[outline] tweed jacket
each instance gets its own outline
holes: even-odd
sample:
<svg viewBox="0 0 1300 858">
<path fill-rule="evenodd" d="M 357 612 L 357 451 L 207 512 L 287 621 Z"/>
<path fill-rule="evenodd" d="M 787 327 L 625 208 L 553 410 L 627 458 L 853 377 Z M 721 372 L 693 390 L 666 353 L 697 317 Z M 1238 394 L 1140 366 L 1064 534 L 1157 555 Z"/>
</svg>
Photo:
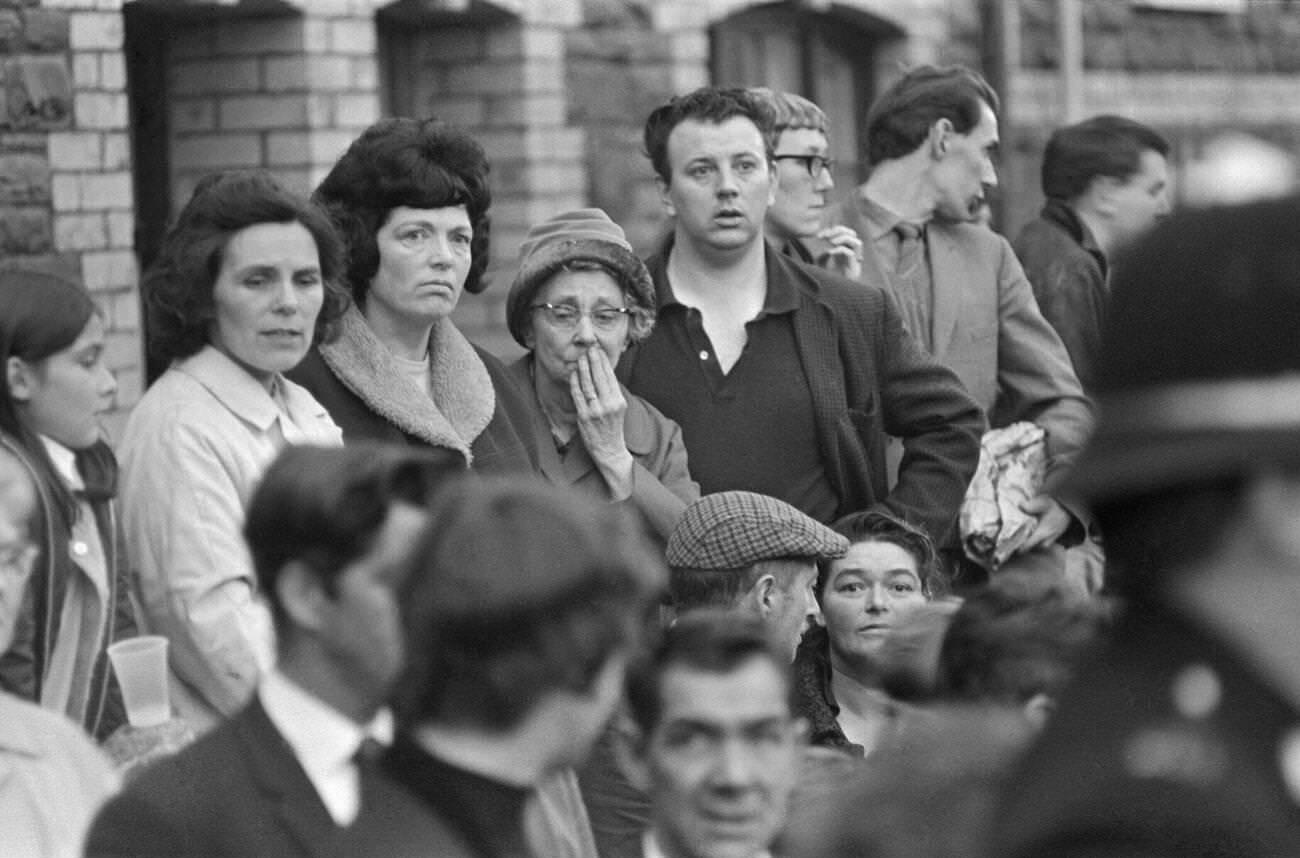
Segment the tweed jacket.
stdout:
<svg viewBox="0 0 1300 858">
<path fill-rule="evenodd" d="M 792 317 L 803 378 L 813 399 L 815 425 L 825 472 L 840 501 L 837 516 L 877 506 L 927 529 L 935 539 L 944 539 L 951 529 L 978 459 L 979 438 L 987 426 L 983 413 L 951 370 L 924 355 L 916 341 L 905 330 L 898 307 L 887 290 L 875 284 L 866 289 L 829 271 L 799 263 L 767 244 L 765 259 L 769 283 L 779 278 L 791 284 L 800 301 Z M 634 393 L 639 373 L 654 373 L 654 367 L 638 365 L 639 344 L 631 346 L 619 362 L 619 375 Z M 887 437 L 902 437 L 905 450 L 897 485 L 890 491 L 885 459 Z M 663 302 L 667 286 L 666 267 L 669 248 L 646 261 Z M 672 401 L 651 402 L 671 419 L 676 419 Z M 689 442 L 692 431 L 708 432 L 709 427 L 682 427 Z"/>
<path fill-rule="evenodd" d="M 997 819 L 992 854 L 1012 858 L 1076 858 L 1110 855 L 1194 858 L 1272 858 L 1300 855 L 1300 712 L 1233 646 L 1166 604 L 1150 604 L 1131 609 L 1109 648 L 1079 673 L 1044 732 L 1012 778 Z"/>
<path fill-rule="evenodd" d="M 342 428 L 344 441 L 363 440 L 435 446 L 456 452 L 478 472 L 536 472 L 537 452 L 531 429 L 530 405 L 499 359 L 473 345 L 449 320 L 443 319 L 431 332 L 429 349 L 434 389 L 433 398 L 407 381 L 384 345 L 378 339 L 354 306 L 343 316 L 336 341 L 315 346 L 288 377 L 309 390 Z"/>
<path fill-rule="evenodd" d="M 1061 337 L 1085 392 L 1091 391 L 1094 385 L 1108 298 L 1108 262 L 1087 226 L 1067 203 L 1049 199 L 1038 217 L 1027 224 L 1014 241 L 1013 247 L 1023 265 L 1041 312 Z"/>
<path fill-rule="evenodd" d="M 87 858 L 159 858 L 163 856 L 225 858 L 326 858 L 330 856 L 455 856 L 468 854 L 459 839 L 427 813 L 417 800 L 371 766 L 361 767 L 361 808 L 355 821 L 345 829 L 336 825 L 285 738 L 277 731 L 255 694 L 250 704 L 237 715 L 174 756 L 151 764 L 98 814 L 87 839 Z"/>
<path fill-rule="evenodd" d="M 932 339 L 935 358 L 955 372 L 977 403 L 987 411 L 990 425 L 995 428 L 1022 420 L 1034 421 L 1046 430 L 1048 455 L 1047 482 L 1049 489 L 1058 483 L 1078 455 L 1091 430 L 1094 417 L 1061 339 L 1042 315 L 1021 266 L 1006 239 L 980 225 L 933 220 L 926 227 L 926 243 L 933 284 Z M 860 190 L 838 208 L 837 220 L 853 227 L 864 240 L 864 256 L 861 279 L 866 286 L 890 288 L 891 278 L 876 251 Z"/>
<path fill-rule="evenodd" d="M 73 682 L 84 689 L 85 709 L 81 725 L 90 736 L 103 740 L 126 720 L 120 690 L 105 653 L 111 643 L 137 634 L 137 620 L 132 599 L 133 570 L 129 563 L 117 507 L 117 461 L 105 441 L 77 454 L 78 468 L 86 485 L 85 494 L 96 523 L 104 550 L 107 569 L 107 598 L 100 607 L 103 632 L 100 640 L 83 640 L 79 652 L 59 652 L 57 646 L 66 588 L 78 576 L 85 578 L 72 553 L 70 528 L 26 452 L 11 438 L 0 433 L 0 446 L 12 453 L 27 468 L 39 497 L 31 530 L 40 552 L 34 565 L 15 626 L 14 640 L 0 659 L 0 689 L 25 699 L 40 703 L 44 679 L 55 660 L 67 660 L 72 667 Z"/>
<path fill-rule="evenodd" d="M 687 454 L 680 427 L 643 399 L 624 388 L 623 393 L 628 406 L 623 420 L 625 442 L 634 459 L 633 494 L 628 500 L 645 518 L 655 532 L 666 540 L 685 506 L 699 497 L 699 487 L 690 477 L 687 465 Z M 542 473 L 552 483 L 573 487 L 580 492 L 607 501 L 609 490 L 579 435 L 569 442 L 575 447 L 562 459 L 556 449 L 547 421 L 533 394 L 529 397 L 533 413 L 532 425 Z M 508 366 L 508 371 L 523 391 L 533 390 L 532 372 L 533 356 L 529 354 Z"/>
</svg>

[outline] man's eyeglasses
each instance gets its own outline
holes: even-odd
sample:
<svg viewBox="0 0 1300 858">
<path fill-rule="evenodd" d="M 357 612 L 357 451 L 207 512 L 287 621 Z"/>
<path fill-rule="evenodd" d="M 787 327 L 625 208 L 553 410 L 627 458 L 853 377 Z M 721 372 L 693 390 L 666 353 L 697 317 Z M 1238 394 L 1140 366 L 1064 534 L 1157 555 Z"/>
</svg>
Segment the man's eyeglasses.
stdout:
<svg viewBox="0 0 1300 858">
<path fill-rule="evenodd" d="M 820 176 L 823 170 L 833 170 L 836 162 L 832 159 L 818 155 L 780 154 L 773 156 L 773 160 L 791 160 L 801 162 L 811 177 L 815 179 Z"/>
<path fill-rule="evenodd" d="M 540 311 L 549 324 L 558 329 L 568 331 L 576 330 L 583 316 L 589 317 L 594 328 L 603 331 L 614 331 L 629 315 L 631 308 L 625 307 L 598 307 L 586 312 L 572 305 L 543 303 L 530 306 L 533 311 Z"/>
</svg>

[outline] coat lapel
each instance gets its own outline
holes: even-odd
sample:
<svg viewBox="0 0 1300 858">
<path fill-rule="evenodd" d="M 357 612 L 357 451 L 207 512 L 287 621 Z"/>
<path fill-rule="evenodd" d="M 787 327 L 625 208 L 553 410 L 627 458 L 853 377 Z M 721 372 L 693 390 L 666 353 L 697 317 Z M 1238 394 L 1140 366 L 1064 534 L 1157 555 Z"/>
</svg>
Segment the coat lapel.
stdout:
<svg viewBox="0 0 1300 858">
<path fill-rule="evenodd" d="M 927 246 L 931 268 L 933 299 L 931 336 L 934 348 L 933 357 L 942 361 L 954 334 L 964 299 L 964 277 L 962 256 L 949 231 L 941 225 L 932 222 L 927 230 Z"/>
<path fill-rule="evenodd" d="M 245 747 L 250 769 L 267 805 L 282 823 L 289 837 L 299 843 L 304 854 L 321 858 L 333 855 L 332 844 L 337 841 L 339 831 L 287 741 L 275 728 L 255 695 L 253 700 L 237 723 L 237 735 Z"/>
</svg>

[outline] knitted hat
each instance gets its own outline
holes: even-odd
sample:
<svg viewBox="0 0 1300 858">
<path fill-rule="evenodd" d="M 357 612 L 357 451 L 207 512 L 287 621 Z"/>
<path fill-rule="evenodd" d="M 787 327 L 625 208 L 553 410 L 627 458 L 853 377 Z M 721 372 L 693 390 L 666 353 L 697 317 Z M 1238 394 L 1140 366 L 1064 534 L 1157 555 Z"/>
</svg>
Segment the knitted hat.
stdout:
<svg viewBox="0 0 1300 858">
<path fill-rule="evenodd" d="M 712 570 L 745 568 L 759 561 L 787 558 L 831 559 L 843 556 L 850 546 L 847 539 L 782 501 L 765 495 L 743 491 L 727 491 L 703 496 L 686 508 L 670 536 L 666 547 L 666 560 L 671 567 Z"/>
<path fill-rule="evenodd" d="M 1300 466 L 1300 230 L 1300 200 L 1291 199 L 1182 213 L 1166 220 L 1117 263 L 1096 388 L 1100 418 L 1094 435 L 1062 489 L 1092 500 L 1126 496 L 1247 473 L 1263 465 Z"/>
<path fill-rule="evenodd" d="M 531 329 L 530 312 L 538 291 L 554 273 L 567 263 L 579 260 L 598 263 L 610 269 L 634 305 L 654 313 L 657 306 L 653 283 L 643 262 L 636 256 L 621 227 L 599 208 L 585 208 L 564 213 L 531 228 L 521 247 L 517 272 L 506 300 L 507 325 L 514 339 L 527 348 L 526 338 Z"/>
</svg>

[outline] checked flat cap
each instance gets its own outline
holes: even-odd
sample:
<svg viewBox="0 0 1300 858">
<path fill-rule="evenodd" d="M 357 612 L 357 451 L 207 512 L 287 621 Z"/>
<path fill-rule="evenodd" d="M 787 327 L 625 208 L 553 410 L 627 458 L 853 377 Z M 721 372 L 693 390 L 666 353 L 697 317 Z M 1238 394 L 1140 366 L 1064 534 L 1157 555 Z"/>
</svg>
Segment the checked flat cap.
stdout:
<svg viewBox="0 0 1300 858">
<path fill-rule="evenodd" d="M 686 508 L 669 538 L 666 551 L 667 562 L 671 567 L 702 569 L 740 569 L 760 561 L 787 558 L 828 559 L 843 556 L 850 545 L 848 540 L 783 501 L 765 495 L 743 491 L 727 491 L 703 496 Z"/>
</svg>

